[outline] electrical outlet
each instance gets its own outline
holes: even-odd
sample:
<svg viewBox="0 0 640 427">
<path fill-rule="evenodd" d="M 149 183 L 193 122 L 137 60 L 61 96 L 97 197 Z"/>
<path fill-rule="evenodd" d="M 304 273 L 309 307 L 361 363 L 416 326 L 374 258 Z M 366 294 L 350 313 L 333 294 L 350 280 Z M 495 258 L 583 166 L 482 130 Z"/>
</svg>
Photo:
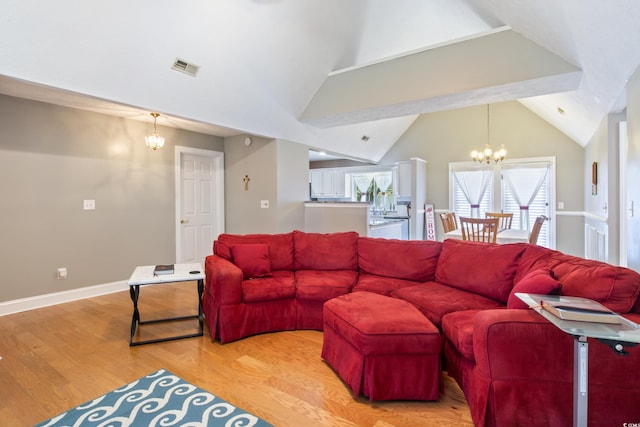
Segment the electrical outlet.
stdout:
<svg viewBox="0 0 640 427">
<path fill-rule="evenodd" d="M 264 208 L 269 208 L 269 200 L 261 200 L 260 205 L 261 208 L 266 209 Z"/>
<path fill-rule="evenodd" d="M 83 206 L 84 210 L 95 210 L 95 200 L 84 200 L 83 202 Z"/>
<path fill-rule="evenodd" d="M 57 271 L 57 277 L 59 280 L 62 279 L 66 279 L 68 273 L 66 267 L 59 267 Z"/>
</svg>

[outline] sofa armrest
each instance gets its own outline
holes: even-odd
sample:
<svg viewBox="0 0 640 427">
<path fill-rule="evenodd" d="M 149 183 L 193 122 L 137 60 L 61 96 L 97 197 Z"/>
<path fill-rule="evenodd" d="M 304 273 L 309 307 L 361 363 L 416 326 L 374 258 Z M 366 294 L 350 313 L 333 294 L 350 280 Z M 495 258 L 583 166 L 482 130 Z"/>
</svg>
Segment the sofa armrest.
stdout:
<svg viewBox="0 0 640 427">
<path fill-rule="evenodd" d="M 573 375 L 573 338 L 561 331 L 533 310 L 512 309 L 486 310 L 477 313 L 474 323 L 473 346 L 477 369 L 482 376 L 494 380 L 531 380 L 572 381 Z"/>
<path fill-rule="evenodd" d="M 473 344 L 477 373 L 491 382 L 525 382 L 531 386 L 545 382 L 573 384 L 574 338 L 563 332 L 532 310 L 504 309 L 500 310 L 485 310 L 477 313 L 474 323 L 473 336 Z M 596 339 L 589 339 L 589 385 L 610 389 L 637 390 L 637 378 L 629 373 L 640 371 L 640 345 L 625 347 L 630 355 L 624 356 L 617 354 L 607 345 Z M 638 314 L 625 314 L 624 316 L 637 323 L 640 318 Z"/>
<path fill-rule="evenodd" d="M 209 293 L 218 306 L 222 305 L 237 304 L 241 303 L 243 274 L 241 269 L 229 261 L 217 255 L 208 255 L 205 260 L 206 292 Z"/>
</svg>

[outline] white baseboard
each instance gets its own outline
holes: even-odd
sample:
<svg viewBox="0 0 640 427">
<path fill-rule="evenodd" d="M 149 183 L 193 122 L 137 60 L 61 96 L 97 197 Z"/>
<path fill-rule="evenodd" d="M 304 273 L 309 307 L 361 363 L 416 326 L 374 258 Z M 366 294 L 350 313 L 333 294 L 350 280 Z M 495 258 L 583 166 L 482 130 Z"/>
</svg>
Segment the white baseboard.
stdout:
<svg viewBox="0 0 640 427">
<path fill-rule="evenodd" d="M 92 286 L 71 290 L 58 292 L 4 302 L 0 302 L 0 316 L 16 313 L 20 312 L 49 306 L 78 300 L 117 292 L 127 290 L 129 287 L 126 281 L 119 281 L 105 284 Z"/>
</svg>

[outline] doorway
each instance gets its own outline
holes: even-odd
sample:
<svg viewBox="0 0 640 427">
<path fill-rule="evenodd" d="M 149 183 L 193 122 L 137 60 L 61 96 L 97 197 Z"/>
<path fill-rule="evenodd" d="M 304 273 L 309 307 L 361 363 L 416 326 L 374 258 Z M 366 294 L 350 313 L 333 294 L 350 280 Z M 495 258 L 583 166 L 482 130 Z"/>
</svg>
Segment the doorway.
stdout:
<svg viewBox="0 0 640 427">
<path fill-rule="evenodd" d="M 176 185 L 176 263 L 183 263 L 194 262 L 203 263 L 206 256 L 211 254 L 213 242 L 219 234 L 224 232 L 224 153 L 215 151 L 176 146 L 175 151 Z"/>
</svg>

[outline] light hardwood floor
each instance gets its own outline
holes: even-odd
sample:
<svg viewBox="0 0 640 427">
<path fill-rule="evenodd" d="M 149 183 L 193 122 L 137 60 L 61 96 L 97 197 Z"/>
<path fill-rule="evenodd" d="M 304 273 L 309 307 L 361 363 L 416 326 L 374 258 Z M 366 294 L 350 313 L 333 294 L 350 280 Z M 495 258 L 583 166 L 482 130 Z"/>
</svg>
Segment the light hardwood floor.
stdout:
<svg viewBox="0 0 640 427">
<path fill-rule="evenodd" d="M 445 376 L 445 391 L 438 402 L 370 402 L 363 396 L 355 398 L 344 384 L 321 358 L 322 333 L 317 331 L 298 331 L 263 334 L 223 345 L 211 341 L 208 331 L 201 337 L 133 347 L 128 344 L 132 305 L 128 291 L 0 317 L 0 423 L 4 426 L 31 426 L 156 370 L 163 368 L 239 407 L 251 412 L 276 426 L 373 426 L 377 427 L 402 426 L 473 426 L 463 394 L 453 380 Z M 143 320 L 195 312 L 197 298 L 195 282 L 141 287 L 140 307 Z M 170 324 L 144 325 L 140 338 L 145 339 L 156 333 L 174 334 L 196 329 L 196 320 Z"/>
</svg>

